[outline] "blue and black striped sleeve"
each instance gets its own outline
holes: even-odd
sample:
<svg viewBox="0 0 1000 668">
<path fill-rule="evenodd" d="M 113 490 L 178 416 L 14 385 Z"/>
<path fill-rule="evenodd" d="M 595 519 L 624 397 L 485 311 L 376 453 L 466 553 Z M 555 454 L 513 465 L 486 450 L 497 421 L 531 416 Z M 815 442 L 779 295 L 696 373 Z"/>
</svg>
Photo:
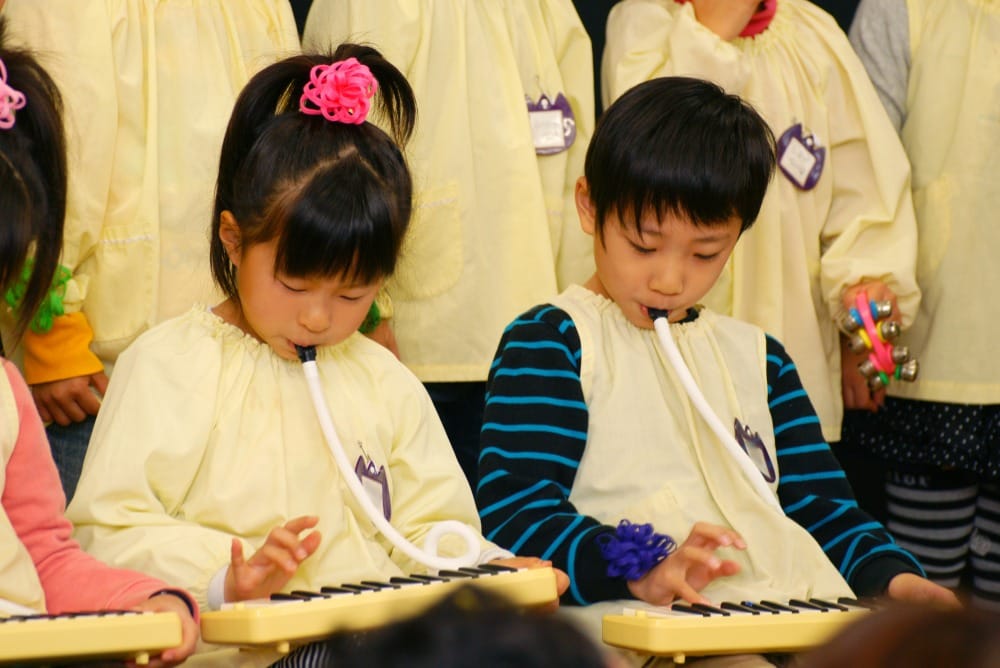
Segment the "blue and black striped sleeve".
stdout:
<svg viewBox="0 0 1000 668">
<path fill-rule="evenodd" d="M 476 499 L 486 537 L 517 554 L 551 559 L 554 566 L 567 572 L 571 584 L 563 598 L 565 603 L 580 604 L 630 597 L 624 578 L 610 578 L 596 538 L 601 535 L 615 532 L 613 528 L 579 512 L 568 499 L 586 443 L 589 412 L 584 400 L 580 377 L 581 344 L 574 323 L 565 311 L 545 304 L 522 315 L 505 329 L 488 377 L 486 405 L 480 443 L 479 474 Z"/>
<path fill-rule="evenodd" d="M 778 496 L 785 513 L 812 535 L 858 596 L 883 595 L 890 579 L 899 573 L 908 572 L 923 575 L 922 568 L 911 554 L 897 545 L 884 527 L 859 507 L 843 471 L 822 435 L 819 419 L 802 385 L 795 366 L 781 344 L 771 337 L 767 337 L 767 365 L 768 401 L 774 427 L 779 473 Z"/>
</svg>

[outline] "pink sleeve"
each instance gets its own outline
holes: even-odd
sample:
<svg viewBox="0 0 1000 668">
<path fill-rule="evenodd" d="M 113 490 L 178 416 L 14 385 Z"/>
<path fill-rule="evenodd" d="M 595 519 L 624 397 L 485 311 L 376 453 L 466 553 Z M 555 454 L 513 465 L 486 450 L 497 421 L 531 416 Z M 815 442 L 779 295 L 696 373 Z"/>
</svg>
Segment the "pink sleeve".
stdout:
<svg viewBox="0 0 1000 668">
<path fill-rule="evenodd" d="M 7 360 L 2 363 L 14 395 L 18 411 L 19 431 L 16 443 L 6 468 L 6 484 L 0 501 L 15 531 L 32 558 L 44 591 L 48 613 L 55 614 L 69 611 L 131 608 L 159 590 L 172 589 L 163 582 L 136 572 L 111 567 L 86 554 L 71 536 L 73 526 L 64 516 L 65 499 L 43 426 L 27 386 L 17 369 Z"/>
</svg>

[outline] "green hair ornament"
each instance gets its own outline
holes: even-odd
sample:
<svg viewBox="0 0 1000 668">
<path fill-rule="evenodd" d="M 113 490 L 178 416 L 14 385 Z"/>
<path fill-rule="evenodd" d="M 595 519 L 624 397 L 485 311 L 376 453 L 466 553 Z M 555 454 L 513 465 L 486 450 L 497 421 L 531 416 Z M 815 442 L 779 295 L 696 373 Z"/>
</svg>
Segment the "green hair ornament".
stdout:
<svg viewBox="0 0 1000 668">
<path fill-rule="evenodd" d="M 55 318 L 65 314 L 63 300 L 65 294 L 66 286 L 72 275 L 69 269 L 60 264 L 54 275 L 51 288 L 40 304 L 30 324 L 30 329 L 36 333 L 43 334 L 48 332 L 52 329 Z M 29 258 L 24 264 L 19 279 L 5 294 L 5 300 L 9 307 L 16 311 L 22 302 L 33 271 L 33 259 Z"/>
</svg>

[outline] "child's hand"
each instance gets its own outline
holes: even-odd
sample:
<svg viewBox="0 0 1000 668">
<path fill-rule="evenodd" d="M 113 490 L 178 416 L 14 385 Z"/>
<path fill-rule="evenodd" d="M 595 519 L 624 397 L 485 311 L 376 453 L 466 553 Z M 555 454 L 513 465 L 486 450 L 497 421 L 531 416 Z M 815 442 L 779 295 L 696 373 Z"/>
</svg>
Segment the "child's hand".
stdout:
<svg viewBox="0 0 1000 668">
<path fill-rule="evenodd" d="M 181 620 L 182 638 L 179 646 L 165 650 L 159 657 L 151 659 L 145 668 L 158 668 L 177 665 L 181 663 L 194 652 L 199 634 L 199 628 L 193 617 L 187 605 L 179 596 L 167 593 L 160 593 L 134 607 L 137 610 L 148 612 L 175 612 Z M 130 668 L 136 664 L 129 662 Z"/>
<path fill-rule="evenodd" d="M 265 543 L 248 560 L 244 559 L 242 545 L 238 539 L 233 540 L 231 550 L 231 563 L 225 578 L 225 601 L 235 601 L 266 597 L 281 590 L 294 575 L 300 563 L 313 554 L 320 544 L 321 537 L 319 532 L 313 531 L 300 540 L 299 533 L 316 526 L 319 517 L 303 516 L 291 520 L 271 531 Z"/>
<path fill-rule="evenodd" d="M 553 562 L 535 557 L 515 557 L 504 559 L 496 559 L 489 563 L 516 568 L 538 568 L 551 567 Z M 557 595 L 561 596 L 568 589 L 569 583 L 569 579 L 567 574 L 561 570 L 553 568 L 556 578 Z M 550 606 L 544 606 L 543 611 L 555 611 L 559 607 L 558 599 Z"/>
<path fill-rule="evenodd" d="M 760 0 L 691 0 L 698 22 L 716 34 L 722 39 L 728 42 L 736 38 L 742 32 L 758 9 L 761 4 Z"/>
<path fill-rule="evenodd" d="M 695 524 L 686 540 L 671 554 L 640 579 L 628 583 L 629 590 L 637 599 L 656 605 L 666 605 L 678 598 L 697 603 L 711 603 L 697 593 L 716 578 L 736 574 L 741 567 L 735 561 L 720 559 L 714 552 L 722 547 L 746 548 L 746 544 L 738 533 L 728 528 L 702 522 Z"/>
<path fill-rule="evenodd" d="M 955 593 L 951 590 L 913 573 L 901 573 L 892 578 L 887 589 L 887 594 L 891 599 L 913 603 L 938 605 L 947 608 L 958 608 L 962 606 Z"/>
<path fill-rule="evenodd" d="M 101 400 L 107 388 L 108 378 L 104 371 L 87 376 L 82 376 L 31 385 L 31 391 L 41 418 L 45 423 L 54 422 L 62 426 L 68 426 L 73 423 L 82 421 L 89 415 L 97 415 L 101 404 Z"/>
<path fill-rule="evenodd" d="M 868 357 L 869 351 L 858 353 L 850 351 L 847 338 L 841 335 L 841 353 L 842 387 L 844 406 L 849 409 L 861 409 L 875 412 L 884 402 L 886 394 L 885 387 L 873 392 L 869 389 L 867 381 L 858 369 L 858 364 Z M 845 313 L 856 306 L 855 302 L 857 294 L 864 290 L 869 301 L 889 301 L 892 305 L 892 315 L 887 319 L 900 324 L 901 320 L 896 297 L 893 291 L 880 280 L 871 280 L 857 284 L 846 289 L 842 296 L 842 305 Z"/>
</svg>

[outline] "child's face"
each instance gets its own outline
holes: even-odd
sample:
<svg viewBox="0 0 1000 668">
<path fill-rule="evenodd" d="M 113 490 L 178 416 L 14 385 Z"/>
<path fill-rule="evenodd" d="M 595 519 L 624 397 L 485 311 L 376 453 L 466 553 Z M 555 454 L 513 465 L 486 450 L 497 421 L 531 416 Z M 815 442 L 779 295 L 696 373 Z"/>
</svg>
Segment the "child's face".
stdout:
<svg viewBox="0 0 1000 668">
<path fill-rule="evenodd" d="M 616 302 L 631 323 L 641 328 L 652 329 L 649 308 L 669 310 L 669 321 L 681 320 L 686 314 L 687 309 L 697 304 L 712 287 L 723 269 L 740 235 L 741 221 L 735 216 L 725 224 L 699 228 L 685 219 L 668 216 L 661 221 L 653 214 L 643 215 L 640 235 L 630 221 L 625 224 L 615 215 L 610 215 L 603 226 L 603 241 L 596 233 L 592 206 L 584 184 L 582 194 L 578 183 L 577 192 L 578 206 L 584 230 L 595 237 L 594 252 L 597 271 L 586 287 Z M 581 207 L 580 196 L 586 198 Z"/>
<path fill-rule="evenodd" d="M 276 240 L 235 250 L 229 254 L 237 268 L 237 282 L 241 311 L 240 322 L 235 323 L 251 335 L 270 346 L 281 358 L 297 360 L 296 346 L 327 346 L 341 342 L 357 331 L 367 314 L 379 288 L 379 283 L 360 285 L 352 284 L 339 277 L 293 278 L 275 272 Z"/>
</svg>

